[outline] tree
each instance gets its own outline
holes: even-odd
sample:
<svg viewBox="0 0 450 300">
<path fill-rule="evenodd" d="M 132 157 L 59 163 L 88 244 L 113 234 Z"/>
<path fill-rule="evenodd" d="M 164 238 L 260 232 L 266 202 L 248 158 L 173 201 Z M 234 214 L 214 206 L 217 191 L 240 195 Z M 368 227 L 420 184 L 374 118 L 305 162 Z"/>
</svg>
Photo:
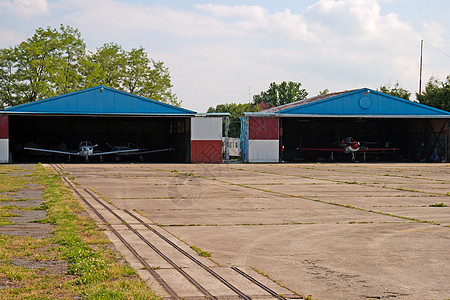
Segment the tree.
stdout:
<svg viewBox="0 0 450 300">
<path fill-rule="evenodd" d="M 422 95 L 416 94 L 417 100 L 421 103 L 427 105 L 444 110 L 450 111 L 450 75 L 448 75 L 445 81 L 440 82 L 437 78 L 433 77 L 430 78 L 425 87 L 425 90 Z"/>
<path fill-rule="evenodd" d="M 289 103 L 305 99 L 309 93 L 305 89 L 301 89 L 301 83 L 298 83 L 290 81 L 288 82 L 284 81 L 278 85 L 274 82 L 271 83 L 268 90 L 262 92 L 258 95 L 253 96 L 254 103 L 258 104 L 264 102 L 272 106 L 278 106 Z"/>
<path fill-rule="evenodd" d="M 82 78 L 80 70 L 80 62 L 85 58 L 86 50 L 86 46 L 79 31 L 69 26 L 64 27 L 61 24 L 59 36 L 59 46 L 58 50 L 59 54 L 59 66 L 56 70 L 56 77 L 54 77 L 56 94 L 64 94 L 81 89 L 82 87 Z"/>
<path fill-rule="evenodd" d="M 38 28 L 33 36 L 20 44 L 6 49 L 0 49 L 0 85 L 2 88 L 6 87 L 6 93 L 2 92 L 0 100 L 3 106 L 10 106 L 34 101 L 54 96 L 60 93 L 66 93 L 78 89 L 81 78 L 77 69 L 79 59 L 84 55 L 85 49 L 85 45 L 78 30 L 68 26 L 61 25 L 59 30 L 48 27 L 46 29 Z"/>
<path fill-rule="evenodd" d="M 118 89 L 145 97 L 179 106 L 180 102 L 172 91 L 171 77 L 168 69 L 163 62 L 150 59 L 143 48 L 133 49 L 128 52 L 116 43 L 106 43 L 95 51 L 87 52 L 85 44 L 78 29 L 61 25 L 59 29 L 45 28 L 38 28 L 33 36 L 20 44 L 10 48 L 0 49 L 0 108 L 26 103 L 99 85 L 103 85 Z"/>
<path fill-rule="evenodd" d="M 401 87 L 398 81 L 397 81 L 392 88 L 390 84 L 380 86 L 380 88 L 376 90 L 399 98 L 402 98 L 406 100 L 410 100 L 411 93 L 407 90 Z"/>
<path fill-rule="evenodd" d="M 151 72 L 150 61 L 143 47 L 138 48 L 140 49 L 133 49 L 125 54 L 124 59 L 125 64 L 124 66 L 123 87 L 125 91 L 134 94 L 142 96 L 148 93 L 147 91 L 146 84 L 148 82 L 148 78 Z"/>
<path fill-rule="evenodd" d="M 93 73 L 85 74 L 88 82 L 95 85 L 103 85 L 118 89 L 121 87 L 125 70 L 126 54 L 120 45 L 111 42 L 105 44 L 94 52 L 89 52 L 88 59 L 91 63 L 89 71 Z"/>
<path fill-rule="evenodd" d="M 326 95 L 329 94 L 329 89 L 324 89 L 323 91 L 319 91 L 318 96 Z"/>
<path fill-rule="evenodd" d="M 257 104 L 251 103 L 238 104 L 234 103 L 230 103 L 228 104 L 222 104 L 218 105 L 214 108 L 215 107 L 209 107 L 207 111 L 209 113 L 230 113 L 229 128 L 228 136 L 231 137 L 236 138 L 240 137 L 240 120 L 239 118 L 243 116 L 245 112 L 255 112 L 259 111 L 259 107 Z"/>
<path fill-rule="evenodd" d="M 178 101 L 176 95 L 172 91 L 171 77 L 168 68 L 164 66 L 164 63 L 160 61 L 156 61 L 152 59 L 151 62 L 152 66 L 149 70 L 149 72 L 146 76 L 147 80 L 142 91 L 142 96 L 143 96 L 159 101 L 179 106 L 182 101 Z"/>
<path fill-rule="evenodd" d="M 14 84 L 16 75 L 15 72 L 15 61 L 16 61 L 14 49 L 12 48 L 7 48 L 5 49 L 0 49 L 0 109 L 3 109 L 4 107 L 12 105 L 17 102 L 17 88 Z"/>
</svg>

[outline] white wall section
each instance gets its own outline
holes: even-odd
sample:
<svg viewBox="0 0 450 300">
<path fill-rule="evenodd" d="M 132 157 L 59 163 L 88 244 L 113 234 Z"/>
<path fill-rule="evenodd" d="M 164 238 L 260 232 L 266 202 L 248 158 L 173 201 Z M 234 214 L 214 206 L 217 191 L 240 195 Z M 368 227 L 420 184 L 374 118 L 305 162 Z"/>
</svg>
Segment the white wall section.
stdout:
<svg viewBox="0 0 450 300">
<path fill-rule="evenodd" d="M 191 140 L 222 140 L 222 117 L 192 117 L 191 120 Z"/>
<path fill-rule="evenodd" d="M 248 162 L 272 162 L 276 163 L 279 162 L 279 140 L 249 140 L 249 157 Z"/>
<path fill-rule="evenodd" d="M 9 139 L 0 139 L 0 163 L 9 163 Z"/>
</svg>

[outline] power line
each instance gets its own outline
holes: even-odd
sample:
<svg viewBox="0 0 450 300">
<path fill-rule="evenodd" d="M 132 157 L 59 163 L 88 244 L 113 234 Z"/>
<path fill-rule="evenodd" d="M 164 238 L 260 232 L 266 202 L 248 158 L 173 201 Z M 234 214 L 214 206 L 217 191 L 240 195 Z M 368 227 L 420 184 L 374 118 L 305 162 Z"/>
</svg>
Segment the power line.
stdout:
<svg viewBox="0 0 450 300">
<path fill-rule="evenodd" d="M 433 46 L 425 41 L 423 42 L 435 50 L 446 56 L 450 58 L 450 55 L 447 54 Z"/>
</svg>

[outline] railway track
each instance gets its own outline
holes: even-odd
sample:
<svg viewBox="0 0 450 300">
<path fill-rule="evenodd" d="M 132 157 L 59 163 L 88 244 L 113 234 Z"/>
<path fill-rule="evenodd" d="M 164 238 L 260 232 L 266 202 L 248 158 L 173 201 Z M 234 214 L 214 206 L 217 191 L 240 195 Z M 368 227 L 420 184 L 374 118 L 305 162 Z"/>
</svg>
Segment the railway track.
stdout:
<svg viewBox="0 0 450 300">
<path fill-rule="evenodd" d="M 203 262 L 192 255 L 175 241 L 163 234 L 156 225 L 151 225 L 135 213 L 128 210 L 113 208 L 97 195 L 88 189 L 74 185 L 64 174 L 62 166 L 55 164 L 50 164 L 52 168 L 109 230 L 119 240 L 141 265 L 141 269 L 145 269 L 163 290 L 166 298 L 177 299 L 199 298 L 216 299 L 277 299 L 284 300 L 288 298 L 301 298 L 288 290 L 277 286 L 283 293 L 278 292 L 267 286 L 267 279 L 261 276 L 259 280 L 237 267 L 228 268 L 215 266 L 208 266 L 208 262 Z M 150 264 L 147 257 L 150 251 L 170 268 L 170 276 L 165 272 L 158 272 L 160 268 Z M 196 293 L 186 292 L 192 288 L 196 289 Z M 175 277 L 172 272 L 179 274 Z M 184 265 L 180 266 L 180 260 Z M 174 281 L 174 277 L 179 278 Z"/>
</svg>

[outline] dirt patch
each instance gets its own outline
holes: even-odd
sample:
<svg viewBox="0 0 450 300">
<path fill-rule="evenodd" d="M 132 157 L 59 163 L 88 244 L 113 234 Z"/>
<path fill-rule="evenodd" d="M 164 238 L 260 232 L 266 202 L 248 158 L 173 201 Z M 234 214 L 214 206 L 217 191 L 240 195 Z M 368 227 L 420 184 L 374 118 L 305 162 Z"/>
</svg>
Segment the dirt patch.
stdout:
<svg viewBox="0 0 450 300">
<path fill-rule="evenodd" d="M 63 275 L 67 273 L 69 263 L 66 261 L 44 260 L 33 261 L 21 259 L 16 259 L 11 262 L 12 265 L 18 266 L 29 269 L 37 269 L 41 271 L 46 275 Z"/>
<path fill-rule="evenodd" d="M 0 205 L 7 209 L 14 216 L 8 218 L 12 224 L 4 225 L 0 225 L 0 234 L 10 236 L 29 237 L 35 239 L 50 238 L 55 227 L 49 224 L 43 224 L 36 222 L 47 217 L 47 212 L 42 208 L 43 202 L 43 187 L 33 183 L 27 178 L 33 170 L 34 165 L 23 165 L 23 172 L 6 174 L 12 176 L 18 176 L 30 181 L 24 188 L 13 192 L 12 191 L 0 193 Z M 32 256 L 28 252 L 25 257 L 18 253 L 17 257 L 6 260 L 2 264 L 4 268 L 17 267 L 30 270 L 33 278 L 49 278 L 62 284 L 71 280 L 73 276 L 67 275 L 69 264 L 67 261 L 55 260 L 52 252 L 53 244 L 49 243 L 42 247 L 31 246 Z M 15 277 L 23 275 L 15 275 L 12 268 L 10 272 L 6 272 L 5 277 L 0 278 L 0 291 L 3 289 L 14 289 L 29 286 L 30 282 Z M 21 271 L 17 270 L 17 274 L 28 274 Z"/>
<path fill-rule="evenodd" d="M 65 261 L 49 260 L 34 260 L 16 259 L 12 261 L 11 260 L 10 264 L 16 266 L 35 271 L 35 277 L 50 277 L 54 280 L 58 280 L 62 282 L 68 282 L 75 277 L 71 275 L 67 275 L 69 263 Z M 8 289 L 19 288 L 23 286 L 24 284 L 21 280 L 11 280 L 8 278 L 0 278 L 0 289 Z"/>
<path fill-rule="evenodd" d="M 1 201 L 0 206 L 15 206 L 19 208 L 10 210 L 15 216 L 9 218 L 13 224 L 0 226 L 0 234 L 3 234 L 13 236 L 28 236 L 34 238 L 46 238 L 51 236 L 51 233 L 54 229 L 53 225 L 36 223 L 35 221 L 43 219 L 47 216 L 47 211 L 37 209 L 43 205 L 43 198 L 42 194 L 43 190 L 39 185 L 30 183 L 27 187 L 16 192 L 9 192 L 0 194 L 10 201 Z M 27 171 L 22 175 L 27 175 L 31 172 Z"/>
</svg>

